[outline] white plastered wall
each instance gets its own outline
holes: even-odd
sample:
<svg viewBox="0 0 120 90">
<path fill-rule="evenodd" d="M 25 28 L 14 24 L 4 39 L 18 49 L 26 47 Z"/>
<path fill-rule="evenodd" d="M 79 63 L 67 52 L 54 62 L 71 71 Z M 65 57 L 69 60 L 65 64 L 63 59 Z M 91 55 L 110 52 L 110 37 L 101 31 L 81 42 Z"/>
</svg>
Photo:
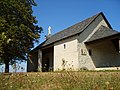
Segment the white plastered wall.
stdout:
<svg viewBox="0 0 120 90">
<path fill-rule="evenodd" d="M 73 71 L 78 70 L 78 53 L 77 49 L 78 39 L 77 41 L 76 36 L 73 37 L 72 37 L 59 41 L 61 42 L 56 42 L 54 45 L 54 71 L 57 71 L 65 69 L 66 70 L 75 70 Z"/>
</svg>

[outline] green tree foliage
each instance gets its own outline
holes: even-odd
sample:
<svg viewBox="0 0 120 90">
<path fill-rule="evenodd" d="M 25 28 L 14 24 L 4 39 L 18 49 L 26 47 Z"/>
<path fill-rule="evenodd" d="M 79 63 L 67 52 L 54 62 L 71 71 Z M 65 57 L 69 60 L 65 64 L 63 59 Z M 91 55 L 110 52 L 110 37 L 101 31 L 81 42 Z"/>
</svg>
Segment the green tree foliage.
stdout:
<svg viewBox="0 0 120 90">
<path fill-rule="evenodd" d="M 28 53 L 33 46 L 34 42 L 36 42 L 40 36 L 40 34 L 42 30 L 42 28 L 36 25 L 37 21 L 33 15 L 31 14 L 33 13 L 32 8 L 33 4 L 35 7 L 36 5 L 34 1 L 35 0 L 0 0 L 0 61 L 4 63 L 5 63 L 5 72 L 9 72 L 9 64 L 12 63 L 13 63 L 17 60 L 27 60 L 28 54 Z"/>
</svg>

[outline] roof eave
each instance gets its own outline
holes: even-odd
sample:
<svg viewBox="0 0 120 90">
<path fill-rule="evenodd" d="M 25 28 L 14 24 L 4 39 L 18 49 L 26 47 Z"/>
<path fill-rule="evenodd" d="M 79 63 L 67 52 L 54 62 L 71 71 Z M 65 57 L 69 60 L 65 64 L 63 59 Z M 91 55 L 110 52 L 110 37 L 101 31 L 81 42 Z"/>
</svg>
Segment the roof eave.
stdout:
<svg viewBox="0 0 120 90">
<path fill-rule="evenodd" d="M 119 33 L 105 37 L 93 40 L 90 41 L 86 41 L 85 44 L 89 44 L 94 43 L 101 40 L 106 39 L 113 37 L 119 36 L 119 40 L 120 38 L 120 33 Z"/>
</svg>

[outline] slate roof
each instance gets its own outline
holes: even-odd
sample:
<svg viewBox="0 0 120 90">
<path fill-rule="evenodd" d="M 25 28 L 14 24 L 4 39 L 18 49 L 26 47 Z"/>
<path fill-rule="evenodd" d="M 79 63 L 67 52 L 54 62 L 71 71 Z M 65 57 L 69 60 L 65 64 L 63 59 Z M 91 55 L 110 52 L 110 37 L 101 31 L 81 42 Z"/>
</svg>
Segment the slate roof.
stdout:
<svg viewBox="0 0 120 90">
<path fill-rule="evenodd" d="M 87 41 L 85 42 L 89 42 L 93 41 L 107 37 L 112 36 L 118 34 L 119 34 L 119 32 L 109 28 L 105 26 L 101 25 L 97 31 L 93 34 L 91 38 Z"/>
<path fill-rule="evenodd" d="M 45 46 L 49 45 L 61 40 L 75 35 L 79 34 L 83 31 L 86 29 L 84 28 L 86 28 L 100 15 L 102 15 L 106 22 L 109 26 L 111 28 L 112 28 L 107 20 L 102 12 L 99 13 L 91 17 L 84 20 L 83 21 L 76 24 L 70 27 L 68 27 L 68 28 L 61 31 L 53 35 L 48 39 L 39 45 L 35 48 L 32 50 L 34 51 Z"/>
</svg>

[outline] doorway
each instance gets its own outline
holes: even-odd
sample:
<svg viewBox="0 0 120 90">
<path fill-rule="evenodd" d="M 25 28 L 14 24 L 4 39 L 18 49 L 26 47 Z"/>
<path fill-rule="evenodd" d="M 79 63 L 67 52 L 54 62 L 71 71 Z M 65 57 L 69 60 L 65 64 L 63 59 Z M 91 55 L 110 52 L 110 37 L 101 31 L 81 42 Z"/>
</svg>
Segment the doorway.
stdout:
<svg viewBox="0 0 120 90">
<path fill-rule="evenodd" d="M 53 54 L 54 52 L 53 47 L 48 47 L 50 48 L 43 49 L 42 52 L 42 72 L 46 72 L 53 71 L 53 60 L 54 62 L 53 58 Z"/>
</svg>

